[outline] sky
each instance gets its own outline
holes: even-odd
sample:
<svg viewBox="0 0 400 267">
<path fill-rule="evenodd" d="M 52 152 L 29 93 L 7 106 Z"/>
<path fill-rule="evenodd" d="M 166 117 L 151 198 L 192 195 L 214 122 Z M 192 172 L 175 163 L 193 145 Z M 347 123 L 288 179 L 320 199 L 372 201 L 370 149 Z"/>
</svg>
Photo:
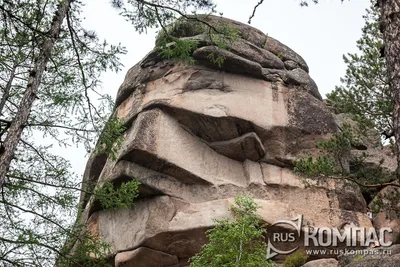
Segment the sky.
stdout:
<svg viewBox="0 0 400 267">
<path fill-rule="evenodd" d="M 299 7 L 299 0 L 265 0 L 258 10 L 255 17 L 252 21 L 252 26 L 287 45 L 304 58 L 310 69 L 310 75 L 316 81 L 320 92 L 323 96 L 333 90 L 340 82 L 340 77 L 344 76 L 347 67 L 343 62 L 343 54 L 356 52 L 356 42 L 361 36 L 361 29 L 364 23 L 363 15 L 370 4 L 370 0 L 343 0 L 321 0 L 318 5 L 311 4 L 307 7 Z M 110 0 L 85 0 L 86 4 L 83 14 L 85 18 L 83 23 L 87 29 L 96 31 L 99 37 L 115 44 L 120 43 L 129 51 L 120 59 L 124 66 L 120 73 L 105 73 L 102 78 L 102 91 L 115 97 L 118 89 L 124 78 L 126 72 L 146 55 L 154 46 L 156 30 L 151 30 L 144 34 L 138 34 L 130 23 L 125 21 L 110 5 Z M 246 23 L 254 7 L 259 0 L 215 0 L 218 12 L 223 12 L 223 16 L 235 20 Z M 86 164 L 87 156 L 84 149 L 68 148 L 68 153 L 63 153 L 71 161 L 73 169 L 78 175 L 82 175 Z"/>
</svg>

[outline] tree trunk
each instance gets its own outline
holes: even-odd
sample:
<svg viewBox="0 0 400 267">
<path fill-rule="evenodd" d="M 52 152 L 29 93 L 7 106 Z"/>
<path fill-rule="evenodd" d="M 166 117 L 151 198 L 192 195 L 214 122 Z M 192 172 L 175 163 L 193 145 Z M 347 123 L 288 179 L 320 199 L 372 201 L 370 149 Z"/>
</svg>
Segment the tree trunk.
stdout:
<svg viewBox="0 0 400 267">
<path fill-rule="evenodd" d="M 381 9 L 381 20 L 385 46 L 385 56 L 387 63 L 387 67 L 390 89 L 392 94 L 394 109 L 394 127 L 395 141 L 397 156 L 397 177 L 400 183 L 400 105 L 400 0 L 380 0 L 379 4 Z"/>
<path fill-rule="evenodd" d="M 0 188 L 3 186 L 7 171 L 9 170 L 11 162 L 15 153 L 16 148 L 20 140 L 24 125 L 27 121 L 32 107 L 37 95 L 38 89 L 40 85 L 42 76 L 55 44 L 59 36 L 62 24 L 70 7 L 71 0 L 65 0 L 59 4 L 57 10 L 54 14 L 50 29 L 43 42 L 40 46 L 40 52 L 30 73 L 26 90 L 21 101 L 17 114 L 12 121 L 5 140 L 4 143 L 4 150 L 0 157 Z"/>
<path fill-rule="evenodd" d="M 0 116 L 3 115 L 3 110 L 7 101 L 9 97 L 9 95 L 12 85 L 13 81 L 15 77 L 15 73 L 17 66 L 15 63 L 11 71 L 9 80 L 8 81 L 5 87 L 3 96 L 2 97 L 0 101 Z"/>
</svg>

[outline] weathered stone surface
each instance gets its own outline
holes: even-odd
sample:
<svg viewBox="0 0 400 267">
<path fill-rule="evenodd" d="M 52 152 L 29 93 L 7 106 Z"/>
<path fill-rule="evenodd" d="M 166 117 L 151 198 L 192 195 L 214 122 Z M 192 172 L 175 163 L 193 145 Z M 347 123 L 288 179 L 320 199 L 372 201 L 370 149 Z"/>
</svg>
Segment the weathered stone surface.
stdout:
<svg viewBox="0 0 400 267">
<path fill-rule="evenodd" d="M 271 52 L 267 50 L 263 49 L 252 43 L 241 38 L 239 38 L 231 42 L 227 42 L 227 50 L 228 50 L 236 55 L 246 59 L 260 64 L 263 68 L 280 69 L 284 69 L 285 65 L 280 58 Z M 215 46 L 216 44 L 213 38 L 225 38 L 220 35 L 216 35 L 213 37 L 207 34 L 201 34 L 193 36 L 180 38 L 183 40 L 189 40 L 196 41 L 199 48 L 206 46 Z"/>
<path fill-rule="evenodd" d="M 252 132 L 230 140 L 209 143 L 209 146 L 217 152 L 229 158 L 239 161 L 244 161 L 247 159 L 254 161 L 258 161 L 262 157 L 265 155 L 265 149 L 261 141 L 256 133 Z"/>
<path fill-rule="evenodd" d="M 301 267 L 338 267 L 338 261 L 335 259 L 331 258 L 329 259 L 323 259 L 315 260 L 308 262 Z"/>
<path fill-rule="evenodd" d="M 143 166 L 170 175 L 183 180 L 187 183 L 216 183 L 228 181 L 234 184 L 241 185 L 245 185 L 243 169 L 240 163 L 225 157 L 217 153 L 205 143 L 200 141 L 181 127 L 173 118 L 165 114 L 160 110 L 155 109 L 140 113 L 135 122 L 134 126 L 126 134 L 119 153 L 119 159 L 137 162 Z"/>
<path fill-rule="evenodd" d="M 187 258 L 200 249 L 206 241 L 204 231 L 215 225 L 214 219 L 232 218 L 228 207 L 234 203 L 233 198 L 215 200 L 196 204 L 183 202 L 175 198 L 163 196 L 138 201 L 133 208 L 113 211 L 97 211 L 90 218 L 88 224 L 93 225 L 90 229 L 92 233 L 100 235 L 106 241 L 113 245 L 112 250 L 116 252 L 121 251 L 132 250 L 142 246 L 182 258 Z M 258 213 L 266 223 L 271 224 L 282 218 L 289 219 L 299 212 L 301 208 L 307 222 L 313 226 L 320 227 L 327 224 L 326 218 L 327 213 L 318 218 L 312 213 L 298 206 L 290 205 L 278 201 L 257 199 L 256 203 L 263 208 Z M 343 223 L 335 210 L 328 211 L 331 217 L 337 219 L 329 222 L 329 226 L 336 227 Z M 365 226 L 369 226 L 360 220 L 353 222 Z"/>
<path fill-rule="evenodd" d="M 354 186 L 350 185 L 346 185 L 342 187 L 337 191 L 337 195 L 339 202 L 339 207 L 344 210 L 348 210 L 361 212 L 365 212 L 366 207 L 367 205 L 366 201 L 359 190 L 355 190 Z"/>
<path fill-rule="evenodd" d="M 374 168 L 382 167 L 386 173 L 394 178 L 394 174 L 396 170 L 397 166 L 396 157 L 391 147 L 389 146 L 382 146 L 380 145 L 376 146 L 372 145 L 368 147 L 366 151 L 352 150 L 352 155 L 357 156 L 364 154 L 366 155 L 364 162 L 365 165 Z"/>
<path fill-rule="evenodd" d="M 284 60 L 284 65 L 286 69 L 291 70 L 298 68 L 301 68 L 299 64 L 292 60 L 286 60 L 285 62 Z"/>
<path fill-rule="evenodd" d="M 393 209 L 385 206 L 381 207 L 381 211 L 373 216 L 373 224 L 376 229 L 381 229 L 387 227 L 392 229 L 391 233 L 385 231 L 385 236 L 379 238 L 386 242 L 389 241 L 395 244 L 400 244 L 400 218 L 397 213 L 396 209 L 398 210 L 400 207 L 400 203 L 392 202 L 397 200 L 396 196 L 400 194 L 400 188 L 392 186 L 389 186 L 382 189 L 373 200 L 370 204 L 371 208 L 379 201 L 383 201 L 383 203 L 390 203 L 393 205 L 387 205 L 392 207 Z M 391 202 L 390 198 L 394 199 Z"/>
<path fill-rule="evenodd" d="M 288 89 L 281 84 L 275 84 L 256 79 L 223 72 L 217 72 L 201 67 L 189 67 L 185 70 L 176 72 L 172 70 L 168 76 L 147 84 L 143 93 L 136 92 L 117 108 L 117 116 L 126 121 L 132 121 L 142 110 L 154 107 L 161 107 L 168 108 L 168 112 L 195 135 L 209 142 L 224 141 L 238 137 L 246 133 L 255 131 L 262 141 L 267 151 L 267 159 L 272 160 L 276 158 L 284 159 L 296 155 L 301 149 L 314 149 L 317 136 L 334 131 L 336 126 L 330 113 L 326 109 L 324 104 L 305 92 Z M 300 134 L 307 131 L 308 135 Z M 273 114 L 267 117 L 263 114 Z M 204 88 L 200 87 L 204 84 Z"/>
<path fill-rule="evenodd" d="M 262 75 L 265 80 L 273 82 L 279 82 L 284 83 L 286 80 L 287 82 L 287 71 L 283 70 L 275 69 L 263 68 L 262 71 Z"/>
<path fill-rule="evenodd" d="M 382 135 L 375 129 L 364 129 L 362 135 L 359 136 L 360 146 L 361 147 L 355 147 L 356 149 L 365 150 L 367 146 L 370 150 L 370 148 L 374 148 L 381 147 L 380 136 Z M 357 123 L 357 122 L 352 119 L 352 115 L 350 114 L 345 113 L 342 113 L 338 114 L 334 114 L 334 117 L 335 121 L 338 126 L 339 130 L 341 130 L 344 128 L 345 124 L 348 125 L 356 132 L 359 127 Z"/>
<path fill-rule="evenodd" d="M 116 105 L 118 106 L 136 90 L 143 90 L 143 84 L 160 78 L 167 74 L 173 68 L 178 69 L 186 66 L 182 65 L 173 61 L 159 61 L 153 65 L 143 68 L 142 65 L 143 62 L 140 62 L 127 71 L 124 81 L 118 91 L 116 99 Z"/>
<path fill-rule="evenodd" d="M 366 129 L 368 130 L 363 130 L 362 135 L 359 135 L 359 144 L 357 146 L 353 145 L 353 149 L 350 154 L 355 157 L 363 156 L 363 166 L 367 169 L 373 169 L 382 168 L 384 173 L 389 177 L 393 177 L 397 167 L 397 162 L 396 157 L 390 145 L 383 146 L 381 143 L 381 134 L 375 129 Z M 358 130 L 357 122 L 353 120 L 350 114 L 341 113 L 333 115 L 336 123 L 340 131 L 344 126 L 344 124 L 350 125 L 356 134 Z"/>
<path fill-rule="evenodd" d="M 212 54 L 214 58 L 221 57 L 224 59 L 221 65 L 219 65 L 216 63 L 209 65 L 217 67 L 229 72 L 237 73 L 246 74 L 250 76 L 261 77 L 262 72 L 262 68 L 260 64 L 256 62 L 246 59 L 235 54 L 231 52 L 221 49 L 216 46 L 207 46 L 196 49 L 193 54 L 194 59 L 206 61 L 209 61 L 209 55 Z"/>
<path fill-rule="evenodd" d="M 263 48 L 271 52 L 279 57 L 285 62 L 291 60 L 285 65 L 289 64 L 289 68 L 290 70 L 290 66 L 294 66 L 293 62 L 298 64 L 298 66 L 302 69 L 307 72 L 309 72 L 309 69 L 306 63 L 303 58 L 291 49 L 277 40 L 269 36 L 268 36 L 264 45 Z"/>
<path fill-rule="evenodd" d="M 284 69 L 285 67 L 284 63 L 280 60 L 281 59 L 274 54 L 251 43 L 240 39 L 232 43 L 230 47 L 230 51 L 237 55 L 252 61 L 259 63 L 262 67 L 266 68 L 277 69 Z"/>
<path fill-rule="evenodd" d="M 271 225 L 278 220 L 291 219 L 303 214 L 302 232 L 308 231 L 308 227 L 371 227 L 371 222 L 365 213 L 366 205 L 358 187 L 345 187 L 341 181 L 323 179 L 319 180 L 306 178 L 292 172 L 293 162 L 300 157 L 316 153 L 315 143 L 330 137 L 338 128 L 332 115 L 320 98 L 317 87 L 307 73 L 308 68 L 303 59 L 290 49 L 273 39 L 265 43 L 265 35 L 247 25 L 212 16 L 209 21 L 223 22 L 238 28 L 242 39 L 232 44 L 229 51 L 214 47 L 213 41 L 208 39 L 201 27 L 191 25 L 183 36 L 176 36 L 199 41 L 199 45 L 192 55 L 195 60 L 193 65 L 172 60 L 161 60 L 155 49 L 129 71 L 119 91 L 114 115 L 125 123 L 127 129 L 121 137 L 122 143 L 116 154 L 117 161 L 110 158 L 90 158 L 84 179 L 97 181 L 100 188 L 107 180 L 117 186 L 126 181 L 136 179 L 140 182 L 139 197 L 131 209 L 103 210 L 94 198 L 82 197 L 85 203 L 80 222 L 85 223 L 90 232 L 102 238 L 112 246 L 110 258 L 114 257 L 116 266 L 188 266 L 188 259 L 197 253 L 207 241 L 205 231 L 216 225 L 214 219 L 233 218 L 229 208 L 238 194 L 250 194 L 260 206 L 259 214 L 265 222 Z M 208 56 L 212 53 L 225 59 L 220 66 L 211 63 Z"/>
<path fill-rule="evenodd" d="M 339 266 L 342 267 L 382 267 L 380 266 L 387 267 L 392 267 L 397 266 L 400 261 L 400 245 L 395 245 L 388 247 L 381 247 L 368 249 L 365 251 L 365 255 L 358 256 L 354 253 L 350 253 L 346 255 L 339 256 Z"/>
<path fill-rule="evenodd" d="M 224 75 L 219 72 L 203 69 L 205 70 L 199 69 L 191 74 L 186 83 L 183 87 L 184 92 L 191 91 L 202 90 L 207 89 L 225 91 L 230 91 L 229 87 L 225 84 L 224 79 Z"/>
<path fill-rule="evenodd" d="M 199 17 L 199 20 L 203 21 L 214 27 L 218 30 L 222 26 L 229 27 L 237 29 L 239 34 L 241 38 L 250 42 L 262 48 L 265 43 L 266 36 L 263 32 L 247 24 L 225 18 L 212 15 L 203 15 Z M 186 37 L 193 36 L 205 33 L 209 31 L 208 27 L 203 23 L 196 21 L 191 20 L 191 21 L 180 19 L 178 23 L 169 27 L 169 34 L 175 37 Z M 163 33 L 161 32 L 157 38 L 156 44 L 162 37 Z"/>
<path fill-rule="evenodd" d="M 345 266 L 348 267 L 390 267 L 397 266 L 400 260 L 400 259 L 399 255 L 388 258 L 382 259 L 371 258 L 373 259 L 362 259 L 355 261 L 348 265 Z"/>
<path fill-rule="evenodd" d="M 143 247 L 130 251 L 118 253 L 115 258 L 115 267 L 151 267 L 168 266 L 180 263 L 179 262 L 178 257 L 174 256 L 158 251 Z"/>
<path fill-rule="evenodd" d="M 289 108 L 291 120 L 290 118 L 291 124 L 300 126 L 304 129 L 310 134 L 314 133 L 317 135 L 325 134 L 336 130 L 337 126 L 333 118 L 331 113 L 326 108 L 323 102 L 317 100 L 317 99 L 308 97 L 308 94 L 303 93 L 299 93 L 291 91 L 292 95 L 296 95 L 296 100 L 291 102 L 291 106 Z M 315 145 L 315 139 L 314 142 Z"/>
<path fill-rule="evenodd" d="M 84 173 L 81 187 L 82 191 L 80 198 L 81 207 L 84 208 L 89 200 L 89 195 L 85 192 L 88 185 L 96 182 L 100 175 L 102 171 L 107 159 L 107 155 L 103 154 L 93 153 L 89 158 Z"/>
<path fill-rule="evenodd" d="M 286 76 L 288 85 L 289 84 L 297 84 L 303 86 L 309 93 L 317 98 L 317 99 L 322 100 L 322 97 L 319 92 L 316 84 L 313 79 L 309 76 L 307 72 L 302 69 L 298 68 L 297 68 L 290 71 L 288 71 Z"/>
</svg>

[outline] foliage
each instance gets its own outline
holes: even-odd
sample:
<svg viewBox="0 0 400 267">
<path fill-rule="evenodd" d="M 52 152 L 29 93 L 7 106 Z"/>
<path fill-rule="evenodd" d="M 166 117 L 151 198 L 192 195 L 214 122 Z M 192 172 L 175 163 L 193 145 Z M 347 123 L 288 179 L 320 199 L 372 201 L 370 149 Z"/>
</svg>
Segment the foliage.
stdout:
<svg viewBox="0 0 400 267">
<path fill-rule="evenodd" d="M 387 171 L 381 166 L 383 163 L 382 161 L 379 166 L 369 166 L 365 164 L 361 161 L 357 162 L 352 162 L 352 170 L 353 176 L 357 178 L 357 180 L 361 181 L 365 184 L 369 185 L 374 184 L 381 184 L 390 182 L 395 180 L 395 174 Z M 362 193 L 367 202 L 371 201 L 377 194 L 381 189 L 381 187 L 364 187 L 360 189 Z"/>
<path fill-rule="evenodd" d="M 218 24 L 220 25 L 208 24 L 206 18 L 208 17 L 204 16 L 198 16 L 200 21 L 185 21 L 185 17 L 179 19 L 167 28 L 163 28 L 157 39 L 157 49 L 160 56 L 165 59 L 182 60 L 194 65 L 194 61 L 192 54 L 202 43 L 206 43 L 210 45 L 214 45 L 217 49 L 222 49 L 229 50 L 231 46 L 239 37 L 239 33 L 238 29 L 226 24 Z M 211 53 L 207 56 L 211 63 L 221 67 L 226 57 L 220 54 Z M 203 35 L 199 40 L 195 39 L 189 39 L 179 38 L 179 36 L 189 36 L 201 34 Z"/>
<path fill-rule="evenodd" d="M 186 61 L 190 64 L 194 64 L 194 60 L 191 55 L 195 50 L 198 46 L 198 42 L 194 40 L 183 40 L 179 38 L 173 37 L 168 37 L 166 40 L 172 41 L 173 43 L 165 41 L 161 42 L 158 48 L 161 58 L 166 59 L 170 59 Z"/>
<path fill-rule="evenodd" d="M 393 108 L 386 69 L 386 64 L 385 60 L 381 55 L 381 51 L 383 44 L 383 36 L 379 29 L 379 19 L 380 13 L 378 9 L 375 5 L 376 1 L 372 1 L 371 8 L 367 10 L 365 17 L 365 24 L 362 30 L 362 36 L 357 42 L 358 53 L 350 54 L 344 56 L 344 61 L 347 65 L 346 75 L 341 79 L 342 85 L 336 87 L 331 93 L 327 95 L 327 102 L 339 113 L 348 113 L 352 115 L 352 119 L 358 122 L 362 129 L 377 128 L 381 133 L 385 131 L 389 133 L 393 130 L 392 119 L 392 112 Z"/>
<path fill-rule="evenodd" d="M 122 143 L 122 135 L 125 130 L 124 124 L 120 119 L 116 118 L 110 118 L 106 123 L 104 127 L 103 131 L 99 138 L 96 153 L 105 154 L 111 158 L 112 160 L 116 160 L 116 155 Z"/>
<path fill-rule="evenodd" d="M 344 135 L 333 143 L 329 143 L 322 146 L 326 152 L 322 153 L 339 164 L 341 177 L 357 183 L 361 186 L 362 193 L 368 202 L 375 198 L 383 198 L 377 194 L 382 188 L 381 184 L 393 183 L 396 175 L 382 168 L 383 160 L 376 167 L 364 163 L 365 154 L 355 157 L 349 157 L 349 152 L 352 146 L 358 146 L 355 136 L 366 134 L 369 129 L 373 128 L 389 137 L 393 134 L 393 110 L 392 99 L 387 74 L 387 64 L 385 59 L 382 55 L 383 43 L 383 36 L 380 30 L 380 12 L 375 0 L 371 0 L 371 7 L 366 11 L 365 24 L 362 30 L 362 36 L 357 42 L 358 53 L 344 55 L 344 60 L 347 65 L 346 75 L 341 79 L 342 85 L 336 87 L 334 91 L 327 95 L 327 102 L 336 113 L 348 113 L 357 124 L 352 128 L 352 132 Z M 330 172 L 329 165 L 326 160 L 313 161 L 308 158 L 297 162 L 296 170 L 310 176 L 339 174 L 339 172 Z M 388 210 L 393 209 L 395 202 L 399 200 L 395 194 L 384 198 L 384 202 L 377 200 L 376 211 L 382 207 Z M 306 5 L 308 1 L 301 1 Z M 347 170 L 346 164 L 350 166 Z"/>
<path fill-rule="evenodd" d="M 108 181 L 103 184 L 100 188 L 96 189 L 93 194 L 96 200 L 100 202 L 102 209 L 129 208 L 133 204 L 133 200 L 137 197 L 139 193 L 138 189 L 140 184 L 140 182 L 136 180 L 131 180 L 131 181 L 123 183 L 116 189 L 114 184 Z"/>
<path fill-rule="evenodd" d="M 239 37 L 239 32 L 237 28 L 222 24 L 221 25 L 215 26 L 217 33 L 212 33 L 210 34 L 210 38 L 213 44 L 220 49 L 230 50 L 230 46 L 231 47 L 233 43 L 237 41 Z M 224 64 L 225 56 L 221 54 L 215 55 L 215 53 L 210 53 L 208 56 L 209 61 L 219 67 L 222 67 L 223 62 Z"/>
<path fill-rule="evenodd" d="M 341 131 L 338 131 L 333 134 L 333 137 L 328 140 L 319 142 L 315 145 L 322 152 L 329 156 L 334 161 L 339 165 L 340 169 L 339 169 L 342 174 L 348 172 L 346 164 L 349 159 L 350 150 L 354 147 L 360 146 L 359 138 L 355 135 L 352 127 L 348 124 L 343 124 Z"/>
<path fill-rule="evenodd" d="M 344 174 L 348 173 L 348 169 L 347 165 L 349 160 L 350 151 L 353 146 L 357 146 L 360 142 L 349 124 L 344 124 L 341 131 L 335 132 L 331 138 L 327 140 L 318 142 L 316 143 L 316 147 L 320 149 L 320 155 L 314 159 L 312 157 L 308 157 L 298 160 L 295 164 L 294 171 L 310 176 L 316 176 L 320 174 L 327 175 L 340 174 Z"/>
<path fill-rule="evenodd" d="M 360 260 L 364 258 L 363 255 L 359 254 L 356 254 L 352 261 L 356 261 Z"/>
<path fill-rule="evenodd" d="M 303 266 L 306 262 L 308 258 L 308 257 L 303 251 L 299 250 L 297 250 L 297 251 L 286 257 L 284 262 L 283 263 L 283 267 L 299 267 Z"/>
<path fill-rule="evenodd" d="M 318 156 L 314 157 L 310 156 L 297 160 L 294 165 L 294 171 L 305 175 L 309 177 L 316 177 L 320 176 L 342 178 L 346 180 L 355 182 L 362 186 L 361 191 L 364 197 L 368 202 L 372 200 L 381 189 L 380 184 L 392 182 L 395 178 L 394 174 L 382 168 L 383 159 L 378 166 L 370 166 L 364 162 L 367 155 L 364 153 L 358 156 L 350 154 L 351 148 L 360 146 L 360 142 L 352 127 L 347 124 L 343 124 L 342 131 L 334 133 L 330 139 L 316 143 L 316 147 L 320 149 Z M 377 185 L 371 187 L 367 185 Z"/>
<path fill-rule="evenodd" d="M 295 164 L 294 170 L 295 172 L 305 174 L 306 176 L 313 177 L 317 176 L 321 174 L 327 176 L 328 176 L 332 175 L 336 173 L 335 168 L 335 164 L 333 160 L 329 157 L 325 156 L 318 156 L 314 161 L 313 157 L 309 156 L 309 157 L 302 158 L 298 160 Z"/>
<path fill-rule="evenodd" d="M 154 1 L 112 0 L 112 5 L 121 12 L 120 14 L 133 24 L 135 30 L 141 33 L 148 31 L 146 29 L 163 27 L 172 23 L 179 17 L 183 17 L 186 19 L 190 19 L 188 13 L 190 12 L 194 15 L 194 9 L 197 13 L 208 12 L 212 13 L 216 12 L 216 7 L 212 0 L 172 0 Z"/>
<path fill-rule="evenodd" d="M 218 25 L 210 24 L 207 20 L 207 15 L 210 14 L 216 13 L 216 5 L 210 0 L 165 0 L 160 2 L 123 0 L 112 0 L 112 5 L 121 12 L 119 13 L 133 24 L 136 30 L 140 32 L 144 32 L 150 28 L 156 28 L 160 27 L 161 31 L 158 36 L 156 41 L 157 51 L 162 58 L 169 59 L 183 60 L 193 65 L 194 61 L 191 55 L 199 45 L 199 40 L 180 39 L 179 36 L 193 36 L 197 34 L 202 33 L 208 36 L 210 43 L 221 49 L 227 49 L 239 36 L 238 30 L 234 27 L 227 25 Z M 221 67 L 224 60 L 224 56 L 211 53 L 208 58 L 212 63 Z M 195 13 L 203 11 L 206 15 L 199 15 Z M 187 13 L 188 9 L 193 10 L 189 16 Z"/>
<path fill-rule="evenodd" d="M 64 246 L 61 255 L 69 255 L 64 257 L 60 257 L 57 259 L 56 266 L 61 267 L 87 266 L 100 267 L 110 267 L 112 266 L 107 259 L 111 252 L 111 245 L 105 242 L 99 238 L 95 236 L 93 236 L 90 232 L 83 230 L 83 226 L 79 227 L 79 228 L 75 226 L 75 235 L 73 239 L 70 246 Z M 80 229 L 79 233 L 76 229 Z"/>
<path fill-rule="evenodd" d="M 391 220 L 396 219 L 400 217 L 400 205 L 399 207 L 400 199 L 400 192 L 399 188 L 396 188 L 390 187 L 383 193 L 377 194 L 372 203 L 372 209 L 374 213 L 377 213 L 383 210 L 386 211 L 387 219 Z"/>
<path fill-rule="evenodd" d="M 81 1 L 72 1 L 67 18 L 61 26 L 61 32 L 55 43 L 44 73 L 40 81 L 40 86 L 20 139 L 4 183 L 1 187 L 0 208 L 0 262 L 5 266 L 52 266 L 56 257 L 61 257 L 65 240 L 75 233 L 73 224 L 77 209 L 77 200 L 81 187 L 77 181 L 78 177 L 71 172 L 71 167 L 68 161 L 53 152 L 53 143 L 66 148 L 73 144 L 77 146 L 83 145 L 90 152 L 99 133 L 110 113 L 113 105 L 111 97 L 98 91 L 101 73 L 107 70 L 119 71 L 120 67 L 119 56 L 126 52 L 122 46 L 101 42 L 94 32 L 83 28 L 81 12 L 82 5 Z M 44 41 L 49 38 L 48 31 L 53 20 L 53 15 L 59 7 L 60 1 L 50 0 L 36 0 L 16 1 L 0 0 L 0 79 L 4 82 L 0 83 L 0 149 L 8 134 L 8 130 L 12 122 L 20 112 L 20 103 L 35 64 L 42 51 L 41 46 Z M 95 242 L 88 235 L 86 242 Z"/>
<path fill-rule="evenodd" d="M 67 160 L 61 156 L 53 153 L 53 144 L 66 148 L 70 146 L 84 146 L 88 153 L 92 151 L 96 139 L 103 128 L 98 148 L 113 158 L 120 144 L 119 136 L 123 133 L 122 123 L 117 120 L 111 120 L 106 124 L 113 107 L 112 98 L 99 90 L 101 74 L 108 70 L 119 71 L 121 67 L 119 56 L 127 51 L 120 45 L 113 45 L 99 39 L 95 32 L 82 27 L 82 1 L 71 1 L 70 9 L 61 25 L 60 37 L 52 38 L 54 44 L 42 78 L 38 81 L 40 85 L 27 120 L 23 126 L 23 131 L 7 174 L 4 185 L 0 189 L 0 222 L 0 263 L 5 266 L 53 266 L 55 258 L 65 258 L 64 241 L 76 238 L 76 226 L 73 219 L 78 211 L 77 200 L 81 187 Z M 49 39 L 49 29 L 57 10 L 62 2 L 58 0 L 28 0 L 20 1 L 0 0 L 0 101 L 0 156 L 3 149 L 3 143 L 8 135 L 10 126 L 21 110 L 20 103 L 41 53 L 44 41 Z M 211 1 L 195 0 L 164 0 L 162 6 L 149 2 L 127 0 L 127 8 L 123 7 L 124 1 L 113 1 L 114 6 L 122 8 L 122 15 L 132 20 L 136 29 L 140 32 L 159 25 L 156 18 L 161 18 L 163 24 L 172 22 L 177 14 L 189 9 L 208 10 L 215 8 Z M 82 251 L 87 255 L 94 252 L 96 241 L 90 236 L 80 237 Z M 129 201 L 123 197 L 121 199 L 109 201 L 108 205 L 123 206 Z M 134 183 L 120 187 L 133 196 Z M 121 197 L 122 191 L 115 190 L 114 196 Z M 89 188 L 84 188 L 90 194 L 94 194 Z"/>
<path fill-rule="evenodd" d="M 256 212 L 260 207 L 254 203 L 252 198 L 244 196 L 239 196 L 235 198 L 235 206 L 231 206 L 231 210 L 234 216 L 233 220 L 226 219 L 216 220 L 217 225 L 214 228 L 207 231 L 207 235 L 209 239 L 209 243 L 203 246 L 202 251 L 190 259 L 190 266 L 195 267 L 223 267 L 244 266 L 251 267 L 268 266 L 270 267 L 275 266 L 272 262 L 266 260 L 267 247 L 264 235 L 266 231 L 261 225 L 261 220 Z"/>
</svg>

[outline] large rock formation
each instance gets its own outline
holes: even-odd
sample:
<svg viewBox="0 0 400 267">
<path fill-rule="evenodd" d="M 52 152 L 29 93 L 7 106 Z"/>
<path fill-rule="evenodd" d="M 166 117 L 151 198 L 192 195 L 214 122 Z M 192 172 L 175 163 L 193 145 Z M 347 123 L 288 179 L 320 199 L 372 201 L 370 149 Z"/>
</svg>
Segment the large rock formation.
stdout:
<svg viewBox="0 0 400 267">
<path fill-rule="evenodd" d="M 366 204 L 357 188 L 342 190 L 335 180 L 320 183 L 298 176 L 291 170 L 293 161 L 300 156 L 315 153 L 315 142 L 329 137 L 338 128 L 333 117 L 322 101 L 316 85 L 308 73 L 308 66 L 301 56 L 280 42 L 247 25 L 230 20 L 211 16 L 206 18 L 212 25 L 225 24 L 238 29 L 240 38 L 233 43 L 228 50 L 217 48 L 210 37 L 204 34 L 204 30 L 189 23 L 182 23 L 186 31 L 170 31 L 175 37 L 198 40 L 198 47 L 192 54 L 195 64 L 179 61 L 162 59 L 154 50 L 129 70 L 118 92 L 115 116 L 124 121 L 127 127 L 116 161 L 96 153 L 91 156 L 84 177 L 84 181 L 98 181 L 98 187 L 107 180 L 117 184 L 134 178 L 141 182 L 139 198 L 131 209 L 101 210 L 84 194 L 81 198 L 85 208 L 81 219 L 92 232 L 112 245 L 111 257 L 117 266 L 188 266 L 187 260 L 199 251 L 207 240 L 204 232 L 215 224 L 214 219 L 230 217 L 229 206 L 233 204 L 234 197 L 240 193 L 251 194 L 262 208 L 259 212 L 265 222 L 272 224 L 277 220 L 291 219 L 302 213 L 307 226 L 322 227 L 371 226 L 370 221 L 364 213 Z M 224 60 L 220 66 L 210 63 L 209 58 L 210 53 L 223 56 Z"/>
</svg>

